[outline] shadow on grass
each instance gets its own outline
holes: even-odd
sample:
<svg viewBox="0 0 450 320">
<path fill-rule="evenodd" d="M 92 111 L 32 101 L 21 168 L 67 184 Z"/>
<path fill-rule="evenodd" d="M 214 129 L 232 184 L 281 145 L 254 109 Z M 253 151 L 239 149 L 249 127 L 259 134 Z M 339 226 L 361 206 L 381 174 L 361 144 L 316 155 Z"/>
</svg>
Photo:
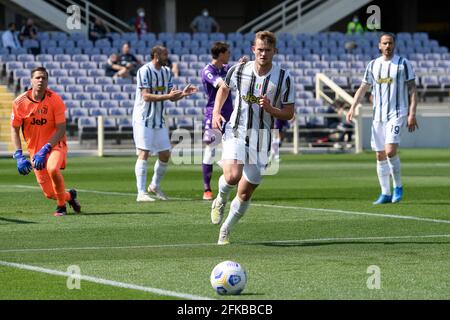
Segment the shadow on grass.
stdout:
<svg viewBox="0 0 450 320">
<path fill-rule="evenodd" d="M 13 223 L 16 224 L 36 224 L 36 222 L 29 221 L 16 219 L 12 219 L 0 217 L 0 225 L 5 225 Z M 5 223 L 1 223 L 2 221 L 7 222 Z"/>
<path fill-rule="evenodd" d="M 68 214 L 71 216 L 100 216 L 119 215 L 156 215 L 171 214 L 168 212 L 80 212 L 82 213 L 74 214 Z"/>
<path fill-rule="evenodd" d="M 300 243 L 296 242 L 276 243 L 264 242 L 256 243 L 252 243 L 249 245 L 261 245 L 271 247 L 311 247 L 320 246 L 341 245 L 345 245 L 349 244 L 354 245 L 363 245 L 372 244 L 370 245 L 379 244 L 387 245 L 408 244 L 416 244 L 420 245 L 425 244 L 425 245 L 438 244 L 445 244 L 450 245 L 450 240 L 446 241 L 434 241 L 430 242 L 422 241 L 341 241 L 323 242 L 319 243 L 315 242 L 306 242 Z"/>
</svg>

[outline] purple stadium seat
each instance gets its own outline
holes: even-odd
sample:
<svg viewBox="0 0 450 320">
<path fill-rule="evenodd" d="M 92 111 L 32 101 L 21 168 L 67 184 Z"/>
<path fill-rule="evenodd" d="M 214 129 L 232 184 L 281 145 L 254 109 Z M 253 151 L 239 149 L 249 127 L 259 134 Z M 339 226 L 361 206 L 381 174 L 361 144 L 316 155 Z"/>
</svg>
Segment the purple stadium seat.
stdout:
<svg viewBox="0 0 450 320">
<path fill-rule="evenodd" d="M 124 92 L 114 92 L 112 93 L 111 94 L 111 99 L 116 100 L 129 100 L 129 94 Z"/>
<path fill-rule="evenodd" d="M 77 77 L 76 80 L 77 84 L 86 85 L 90 84 L 94 84 L 94 78 L 90 77 L 86 77 L 82 76 L 81 77 Z"/>
<path fill-rule="evenodd" d="M 96 116 L 94 117 L 101 116 L 107 116 L 108 114 L 108 110 L 105 108 L 95 107 L 91 108 L 89 107 L 85 107 L 85 108 L 89 109 L 89 115 L 92 116 Z M 88 102 L 87 100 L 86 102 Z"/>
<path fill-rule="evenodd" d="M 51 77 L 68 77 L 68 72 L 67 70 L 59 69 L 48 69 L 49 73 Z"/>
<path fill-rule="evenodd" d="M 59 84 L 64 85 L 71 85 L 76 84 L 75 78 L 66 76 L 58 76 L 58 80 L 57 80 Z M 64 70 L 52 70 L 55 71 L 66 71 Z"/>
<path fill-rule="evenodd" d="M 69 72 L 69 76 L 76 77 L 85 77 L 87 76 L 87 72 L 86 70 L 78 69 L 70 69 Z"/>
<path fill-rule="evenodd" d="M 109 112 L 109 115 L 114 116 L 126 116 L 127 114 L 126 110 L 125 108 L 115 107 L 107 107 Z M 113 103 L 118 101 L 108 101 Z M 101 103 L 105 102 L 107 101 L 101 101 L 103 102 Z"/>
<path fill-rule="evenodd" d="M 67 92 L 76 93 L 80 93 L 84 92 L 84 89 L 82 85 L 78 85 L 74 84 L 76 85 L 66 85 L 65 88 Z"/>
<path fill-rule="evenodd" d="M 88 69 L 87 72 L 88 72 L 88 76 L 99 77 L 104 77 L 105 75 L 105 70 L 103 69 Z"/>
<path fill-rule="evenodd" d="M 80 109 L 81 107 L 81 102 L 77 100 L 67 100 L 69 101 L 65 101 L 65 104 L 66 108 L 71 109 Z M 87 116 L 87 111 L 86 114 Z"/>
<path fill-rule="evenodd" d="M 82 101 L 81 102 L 81 106 L 84 108 L 90 108 L 88 109 L 95 108 L 99 108 L 100 106 L 100 102 L 95 100 L 84 100 Z"/>
<path fill-rule="evenodd" d="M 104 85 L 109 84 L 113 84 L 113 80 L 111 77 L 101 76 L 100 76 L 95 78 L 95 83 L 97 84 Z"/>
<path fill-rule="evenodd" d="M 95 100 L 108 100 L 108 102 L 110 98 L 110 94 L 106 92 L 93 92 L 95 93 L 91 93 L 92 99 Z"/>
</svg>

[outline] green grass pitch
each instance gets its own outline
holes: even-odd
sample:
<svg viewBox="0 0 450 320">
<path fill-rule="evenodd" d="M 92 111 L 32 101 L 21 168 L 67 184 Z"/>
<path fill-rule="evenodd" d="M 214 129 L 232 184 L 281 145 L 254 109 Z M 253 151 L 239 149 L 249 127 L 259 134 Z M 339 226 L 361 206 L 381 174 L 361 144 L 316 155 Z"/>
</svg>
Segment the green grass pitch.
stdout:
<svg viewBox="0 0 450 320">
<path fill-rule="evenodd" d="M 252 205 L 231 235 L 232 245 L 217 247 L 218 227 L 210 223 L 210 202 L 201 200 L 202 190 L 201 166 L 197 165 L 171 165 L 162 184 L 163 191 L 176 200 L 147 203 L 136 203 L 134 169 L 135 157 L 70 157 L 64 174 L 67 188 L 77 187 L 83 212 L 78 215 L 71 214 L 59 219 L 51 216 L 56 204 L 42 196 L 33 173 L 25 177 L 18 175 L 13 159 L 0 159 L 0 299 L 181 299 L 172 293 L 212 299 L 231 299 L 215 294 L 209 283 L 210 272 L 216 264 L 224 260 L 235 260 L 247 268 L 248 284 L 242 295 L 234 299 L 450 299 L 450 150 L 405 149 L 400 151 L 405 192 L 404 199 L 401 203 L 378 206 L 371 205 L 379 193 L 373 152 L 356 155 L 283 155 L 279 173 L 265 178 L 255 194 Z M 121 287 L 81 280 L 80 289 L 69 290 L 67 286 L 68 277 L 12 267 L 5 262 L 63 272 L 70 266 L 79 266 L 82 275 L 138 287 Z M 367 285 L 376 274 L 368 272 L 369 266 L 378 266 L 380 288 L 369 289 Z M 215 166 L 213 186 L 216 193 L 220 168 Z M 158 293 L 142 291 L 142 287 L 164 290 Z M 148 163 L 152 172 L 153 160 Z"/>
</svg>

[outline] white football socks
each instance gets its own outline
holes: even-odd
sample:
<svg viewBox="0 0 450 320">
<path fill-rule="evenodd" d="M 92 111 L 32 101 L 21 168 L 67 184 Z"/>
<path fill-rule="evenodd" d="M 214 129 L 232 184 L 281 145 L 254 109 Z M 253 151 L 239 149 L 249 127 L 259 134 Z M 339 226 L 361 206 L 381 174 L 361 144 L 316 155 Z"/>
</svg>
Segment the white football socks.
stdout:
<svg viewBox="0 0 450 320">
<path fill-rule="evenodd" d="M 250 204 L 251 200 L 245 201 L 240 200 L 237 196 L 232 200 L 232 201 L 230 205 L 230 210 L 228 215 L 226 219 L 221 228 L 227 229 L 230 232 L 235 225 L 244 215 L 248 208 Z"/>
<path fill-rule="evenodd" d="M 152 188 L 153 187 L 159 187 L 162 179 L 165 174 L 166 170 L 167 170 L 168 162 L 163 162 L 158 159 L 155 163 L 154 167 L 154 171 L 151 183 Z"/>
<path fill-rule="evenodd" d="M 377 173 L 381 189 L 381 193 L 385 195 L 391 195 L 390 180 L 390 168 L 387 160 L 383 160 L 385 161 L 377 161 Z"/>
<path fill-rule="evenodd" d="M 402 187 L 401 174 L 401 170 L 400 159 L 398 155 L 395 156 L 391 158 L 387 158 L 387 160 L 390 170 L 390 174 L 392 175 L 393 179 L 393 184 L 394 188 L 398 187 Z"/>
<path fill-rule="evenodd" d="M 219 201 L 222 203 L 226 203 L 228 199 L 230 192 L 236 187 L 233 185 L 229 185 L 226 181 L 223 175 L 221 175 L 219 179 L 218 187 L 219 191 L 217 197 L 218 201 Z"/>
<path fill-rule="evenodd" d="M 203 154 L 203 158 L 202 163 L 210 165 L 214 163 L 215 151 L 215 147 L 214 147 L 210 145 L 206 145 L 204 148 Z"/>
<path fill-rule="evenodd" d="M 146 189 L 147 171 L 147 160 L 145 160 L 137 159 L 135 167 L 135 172 L 137 185 L 137 189 L 139 194 L 146 193 Z"/>
</svg>

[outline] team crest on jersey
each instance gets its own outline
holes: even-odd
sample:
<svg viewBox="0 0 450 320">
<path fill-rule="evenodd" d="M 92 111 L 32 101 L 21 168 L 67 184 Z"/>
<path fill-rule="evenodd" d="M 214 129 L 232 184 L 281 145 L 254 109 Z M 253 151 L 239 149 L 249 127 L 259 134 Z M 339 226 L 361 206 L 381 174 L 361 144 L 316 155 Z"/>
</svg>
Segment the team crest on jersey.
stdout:
<svg viewBox="0 0 450 320">
<path fill-rule="evenodd" d="M 40 114 L 47 114 L 48 112 L 48 108 L 49 107 L 45 106 L 41 109 L 38 109 L 37 113 Z"/>
<path fill-rule="evenodd" d="M 387 84 L 391 84 L 393 82 L 393 78 L 392 77 L 389 77 L 385 78 L 381 78 L 377 79 L 376 83 L 377 82 L 379 84 L 385 83 Z"/>
</svg>

